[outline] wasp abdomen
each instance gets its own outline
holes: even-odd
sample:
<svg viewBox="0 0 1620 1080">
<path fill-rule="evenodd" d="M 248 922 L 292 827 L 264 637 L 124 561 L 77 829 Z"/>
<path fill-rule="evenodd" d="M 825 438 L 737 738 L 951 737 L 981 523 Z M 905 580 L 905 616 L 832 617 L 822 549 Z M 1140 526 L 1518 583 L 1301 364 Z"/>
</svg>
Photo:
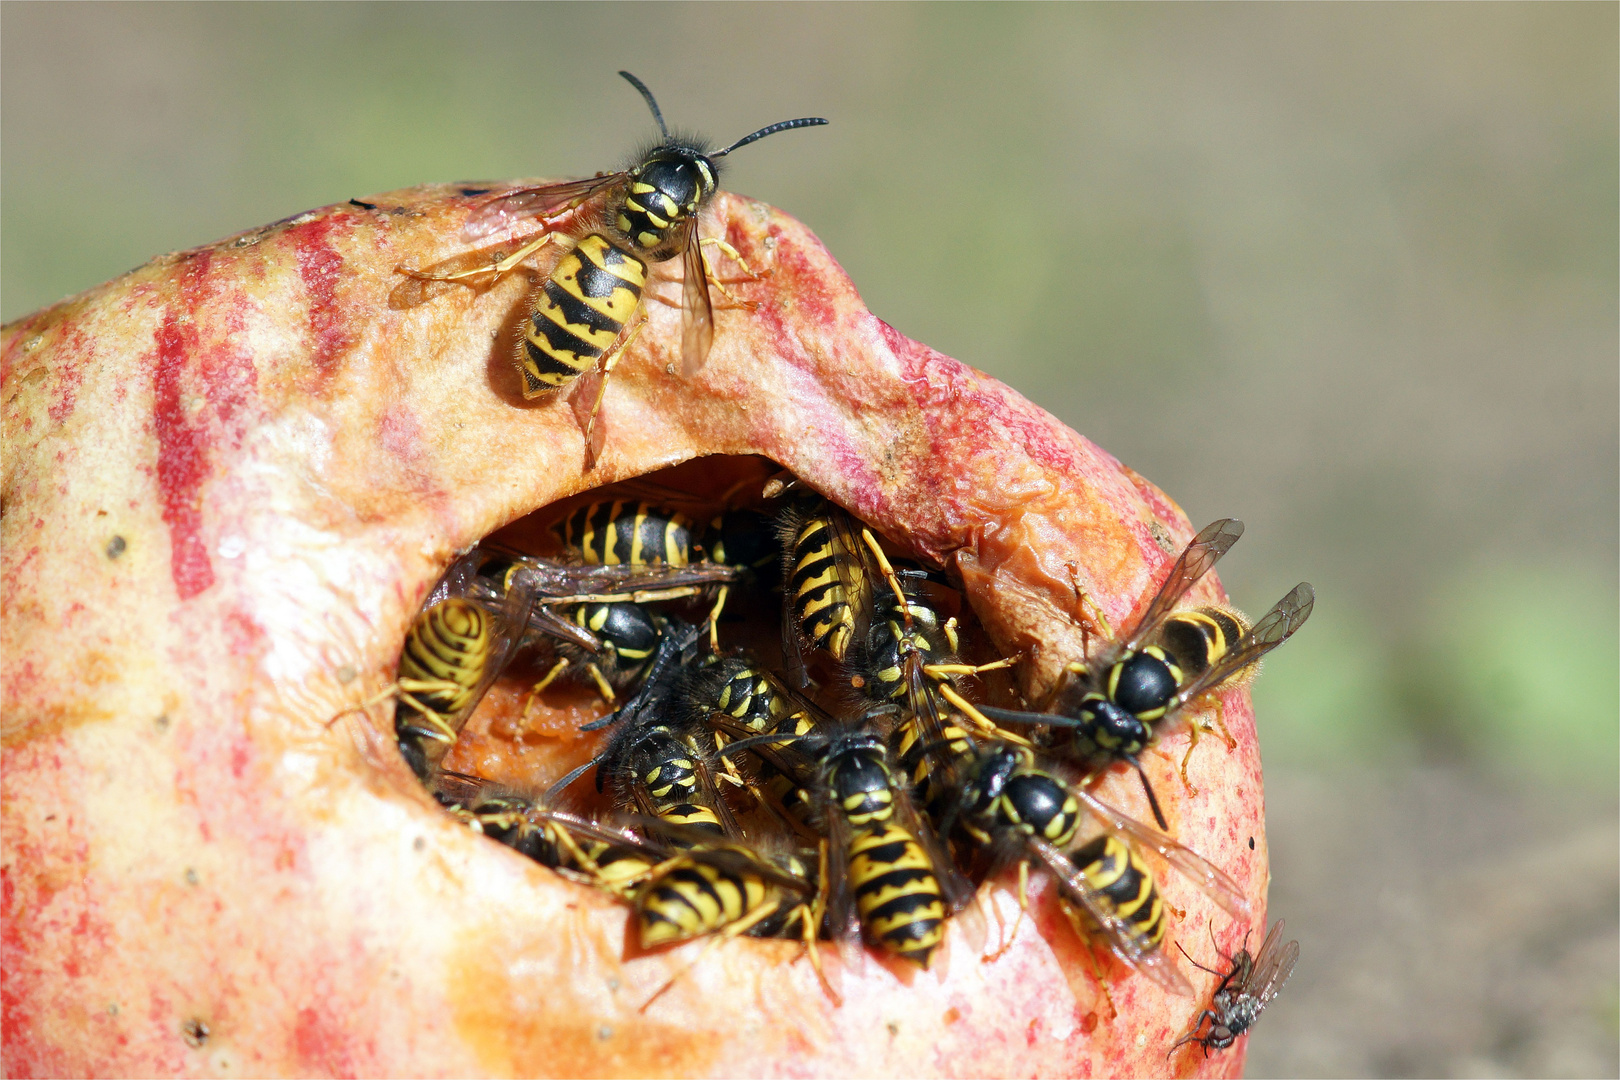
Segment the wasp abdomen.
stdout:
<svg viewBox="0 0 1620 1080">
<path fill-rule="evenodd" d="M 520 359 L 527 398 L 565 385 L 583 373 L 613 345 L 640 302 L 647 271 L 646 264 L 598 234 L 590 234 L 561 259 L 538 294 Z"/>
<path fill-rule="evenodd" d="M 917 839 L 892 822 L 868 824 L 853 836 L 848 867 L 859 914 L 869 937 L 887 950 L 927 966 L 933 952 L 942 941 L 946 907 L 941 888 L 930 861 Z"/>
<path fill-rule="evenodd" d="M 589 564 L 688 566 L 691 556 L 691 526 L 683 514 L 661 511 L 646 502 L 616 501 L 594 503 L 577 509 L 561 522 L 559 529 L 564 544 Z"/>
<path fill-rule="evenodd" d="M 451 683 L 456 688 L 421 692 L 413 696 L 430 708 L 445 714 L 454 714 L 470 704 L 488 664 L 493 631 L 491 615 L 479 605 L 464 598 L 451 598 L 440 603 L 418 617 L 407 637 L 399 668 L 400 678 Z"/>
<path fill-rule="evenodd" d="M 765 900 L 766 887 L 757 875 L 737 873 L 700 862 L 675 868 L 647 885 L 637 898 L 641 945 L 647 948 L 709 934 L 739 920 Z"/>
<path fill-rule="evenodd" d="M 1138 946 L 1146 952 L 1160 946 L 1167 930 L 1163 904 L 1150 871 L 1134 850 L 1113 835 L 1102 835 L 1079 849 L 1070 857 L 1097 894 L 1128 927 Z"/>
<path fill-rule="evenodd" d="M 816 517 L 805 522 L 792 542 L 792 571 L 789 584 L 795 614 L 802 632 L 813 648 L 823 649 L 840 662 L 847 658 L 855 633 L 855 618 L 850 596 L 840 576 L 839 561 L 856 558 L 855 553 L 844 550 L 827 519 Z"/>
<path fill-rule="evenodd" d="M 1184 678 L 1189 680 L 1198 676 L 1223 657 L 1249 629 L 1249 623 L 1234 612 L 1221 608 L 1208 607 L 1177 613 L 1171 616 L 1160 631 L 1159 638 L 1164 650 L 1175 658 Z"/>
</svg>

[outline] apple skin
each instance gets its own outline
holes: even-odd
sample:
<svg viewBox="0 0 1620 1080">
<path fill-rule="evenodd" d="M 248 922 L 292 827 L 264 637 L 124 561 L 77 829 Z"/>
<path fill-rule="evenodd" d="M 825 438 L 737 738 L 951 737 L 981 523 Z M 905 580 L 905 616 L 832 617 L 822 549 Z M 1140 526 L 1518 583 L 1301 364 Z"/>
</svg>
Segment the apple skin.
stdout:
<svg viewBox="0 0 1620 1080">
<path fill-rule="evenodd" d="M 587 474 L 579 428 L 566 401 L 523 402 L 510 350 L 529 282 L 516 272 L 481 294 L 460 286 L 408 311 L 389 308 L 398 263 L 423 266 L 461 250 L 460 226 L 476 196 L 434 185 L 319 209 L 203 248 L 171 255 L 4 327 L 0 356 L 6 449 L 3 484 L 3 969 L 0 1027 L 8 1075 L 1239 1075 L 1245 1043 L 1208 1058 L 1194 1045 L 1165 1058 L 1215 984 L 1183 961 L 1200 999 L 1174 998 L 1105 957 L 1116 1014 L 1111 1019 L 1088 958 L 1039 878 L 1032 915 L 1000 958 L 983 963 L 954 922 L 945 961 L 918 973 L 873 958 L 838 975 L 845 1004 L 833 1005 L 792 943 L 740 939 L 715 950 L 643 1014 L 638 1006 L 703 945 L 629 958 L 624 908 L 460 827 L 428 800 L 392 746 L 390 707 L 357 708 L 391 683 L 405 629 L 453 554 L 511 520 L 568 495 L 706 454 L 766 454 L 888 535 L 958 569 L 975 612 L 1002 650 L 1034 649 L 1020 676 L 1036 689 L 1086 646 L 1073 585 L 1082 584 L 1116 628 L 1138 612 L 1192 531 L 1177 505 L 1146 481 L 997 381 L 902 336 L 866 310 L 846 276 L 805 226 L 764 204 L 722 193 L 705 214 L 704 235 L 724 235 L 762 276 L 732 286 L 745 308 L 718 301 L 714 352 L 694 379 L 678 376 L 679 308 L 647 300 L 649 326 L 619 366 L 603 406 L 608 448 Z M 1236 924 L 1180 879 L 1162 878 L 1175 937 L 1206 964 L 1249 931 L 1263 932 L 1268 871 L 1258 747 L 1247 691 L 1222 694 L 1235 749 L 1209 738 L 1191 757 L 1192 795 L 1174 774 L 1188 739 L 1176 732 L 1145 757 L 1175 834 L 1233 876 L 1255 902 L 1253 926 Z M 991 950 L 1017 909 L 1004 883 L 985 891 Z M 1100 792 L 1130 813 L 1147 814 L 1135 777 L 1117 770 Z M 654 266 L 651 291 L 678 298 L 679 260 Z M 1192 599 L 1224 599 L 1212 574 Z"/>
</svg>

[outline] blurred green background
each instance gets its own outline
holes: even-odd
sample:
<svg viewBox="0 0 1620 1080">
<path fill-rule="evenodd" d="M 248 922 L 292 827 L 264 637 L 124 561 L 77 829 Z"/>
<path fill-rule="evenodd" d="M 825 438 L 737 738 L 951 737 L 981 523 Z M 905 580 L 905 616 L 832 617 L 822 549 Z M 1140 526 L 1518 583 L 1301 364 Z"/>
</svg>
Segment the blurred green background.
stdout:
<svg viewBox="0 0 1620 1080">
<path fill-rule="evenodd" d="M 729 140 L 773 120 L 819 113 L 833 126 L 779 136 L 732 157 L 726 186 L 779 204 L 811 225 L 852 275 L 872 309 L 904 332 L 1007 381 L 1165 488 L 1197 523 L 1237 515 L 1250 529 L 1221 570 L 1234 601 L 1257 615 L 1301 577 L 1317 585 L 1317 614 L 1257 683 L 1274 849 L 1273 907 L 1303 942 L 1300 972 L 1254 1038 L 1250 1074 L 1616 1074 L 1620 672 L 1617 273 L 1617 9 L 1615 5 L 1020 6 L 6 5 L 0 8 L 0 312 L 8 320 L 172 250 L 350 197 L 431 180 L 587 174 L 616 165 L 652 128 L 641 101 L 613 72 L 629 67 L 653 88 L 671 122 Z"/>
</svg>

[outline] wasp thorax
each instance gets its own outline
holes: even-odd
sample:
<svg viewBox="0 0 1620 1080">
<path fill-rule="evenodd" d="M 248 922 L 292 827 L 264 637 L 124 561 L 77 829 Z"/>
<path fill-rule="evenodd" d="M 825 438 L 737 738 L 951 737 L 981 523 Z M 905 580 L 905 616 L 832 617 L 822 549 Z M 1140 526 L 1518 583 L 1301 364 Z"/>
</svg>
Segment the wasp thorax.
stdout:
<svg viewBox="0 0 1620 1080">
<path fill-rule="evenodd" d="M 704 202 L 717 188 L 714 167 L 701 155 L 686 148 L 673 148 L 655 154 L 631 172 L 627 191 L 615 223 L 624 236 L 647 257 L 655 260 L 670 257 L 684 244 L 686 228 Z"/>
<path fill-rule="evenodd" d="M 1123 709 L 1136 716 L 1148 719 L 1163 710 L 1177 691 L 1181 673 L 1155 649 L 1151 649 L 1132 656 L 1116 665 L 1110 674 L 1110 699 Z"/>
</svg>

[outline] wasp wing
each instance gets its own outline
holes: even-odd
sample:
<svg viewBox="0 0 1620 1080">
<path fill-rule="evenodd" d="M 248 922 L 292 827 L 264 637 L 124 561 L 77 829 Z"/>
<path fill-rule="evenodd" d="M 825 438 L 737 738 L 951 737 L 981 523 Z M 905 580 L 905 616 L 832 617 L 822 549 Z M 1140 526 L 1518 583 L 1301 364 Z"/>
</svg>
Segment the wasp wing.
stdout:
<svg viewBox="0 0 1620 1080">
<path fill-rule="evenodd" d="M 1109 831 L 1154 850 L 1173 868 L 1235 918 L 1252 918 L 1252 905 L 1236 882 L 1202 856 L 1162 832 L 1119 811 L 1078 786 L 1069 789 Z"/>
<path fill-rule="evenodd" d="M 1314 603 L 1314 591 L 1308 583 L 1300 583 L 1281 600 L 1236 643 L 1234 647 L 1185 688 L 1179 691 L 1170 706 L 1171 710 L 1181 708 L 1257 661 L 1268 652 L 1280 645 L 1302 627 L 1311 613 Z"/>
<path fill-rule="evenodd" d="M 682 321 L 682 372 L 687 377 L 692 377 L 706 361 L 713 339 L 713 309 L 709 290 L 707 268 L 694 223 L 689 229 L 689 239 L 683 254 Z"/>
<path fill-rule="evenodd" d="M 1081 906 L 1112 952 L 1127 966 L 1149 978 L 1168 992 L 1181 996 L 1193 997 L 1193 988 L 1176 964 L 1160 949 L 1145 949 L 1137 940 L 1128 924 L 1111 910 L 1111 906 L 1091 885 L 1081 870 L 1054 845 L 1042 838 L 1032 836 L 1025 839 L 1026 846 L 1053 872 L 1064 895 Z"/>
<path fill-rule="evenodd" d="M 522 222 L 535 219 L 555 219 L 578 208 L 592 195 L 625 180 L 628 174 L 623 171 L 588 178 L 515 188 L 493 193 L 479 200 L 464 223 L 462 234 L 465 240 L 474 241 L 512 228 Z M 554 222 L 546 220 L 547 228 Z"/>
<path fill-rule="evenodd" d="M 1206 574 L 1242 535 L 1244 527 L 1242 522 L 1232 519 L 1219 519 L 1200 531 L 1178 558 L 1134 629 L 1122 645 L 1122 653 L 1134 652 L 1148 640 L 1176 607 L 1188 590 Z"/>
</svg>

